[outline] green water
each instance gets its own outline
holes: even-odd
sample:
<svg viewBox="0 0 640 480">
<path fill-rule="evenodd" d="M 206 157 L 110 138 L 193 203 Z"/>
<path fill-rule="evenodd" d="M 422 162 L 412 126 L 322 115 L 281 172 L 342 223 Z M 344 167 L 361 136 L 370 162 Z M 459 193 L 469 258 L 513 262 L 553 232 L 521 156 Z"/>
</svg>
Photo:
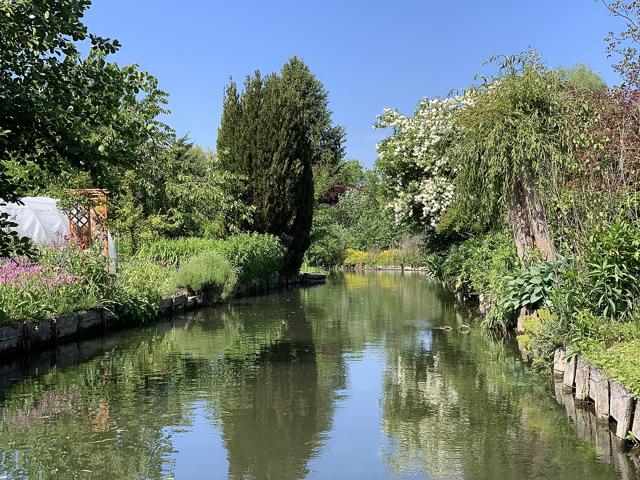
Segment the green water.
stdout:
<svg viewBox="0 0 640 480">
<path fill-rule="evenodd" d="M 416 275 L 351 273 L 332 277 L 327 285 L 235 301 L 232 305 L 203 310 L 161 323 L 59 348 L 29 362 L 0 365 L 0 479 L 27 478 L 133 479 L 152 478 L 203 479 L 488 479 L 601 480 L 631 478 L 625 454 L 600 443 L 580 440 L 575 422 L 555 400 L 553 385 L 545 378 L 535 376 L 520 362 L 513 348 L 476 329 L 466 335 L 455 328 L 468 320 L 442 288 Z M 445 325 L 453 327 L 451 332 L 437 328 Z"/>
</svg>

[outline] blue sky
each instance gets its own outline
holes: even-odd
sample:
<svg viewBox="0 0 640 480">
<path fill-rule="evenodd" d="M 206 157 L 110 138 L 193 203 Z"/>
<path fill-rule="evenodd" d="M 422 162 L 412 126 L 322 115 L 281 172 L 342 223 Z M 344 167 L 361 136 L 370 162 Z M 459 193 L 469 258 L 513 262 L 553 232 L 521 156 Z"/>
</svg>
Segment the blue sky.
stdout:
<svg viewBox="0 0 640 480">
<path fill-rule="evenodd" d="M 611 84 L 619 83 L 605 52 L 604 38 L 609 30 L 622 30 L 622 25 L 608 14 L 604 6 L 597 0 L 460 0 L 456 2 L 437 0 L 362 1 L 358 0 L 212 0 L 95 0 L 85 19 L 91 32 L 120 40 L 124 46 L 115 59 L 122 64 L 136 63 L 159 78 L 160 87 L 169 93 L 171 114 L 166 120 L 180 135 L 187 134 L 195 143 L 214 148 L 221 113 L 223 89 L 230 76 L 239 81 L 257 68 L 264 73 L 277 70 L 293 54 L 300 56 L 328 89 L 335 121 L 348 129 L 347 155 L 371 166 L 375 160 L 375 145 L 384 134 L 370 127 L 385 106 L 396 107 L 404 113 L 411 113 L 420 98 L 427 96 L 445 96 L 452 90 L 468 86 L 487 58 L 497 53 L 512 54 L 533 47 L 541 52 L 545 61 L 552 66 L 586 63 L 601 74 Z"/>
</svg>

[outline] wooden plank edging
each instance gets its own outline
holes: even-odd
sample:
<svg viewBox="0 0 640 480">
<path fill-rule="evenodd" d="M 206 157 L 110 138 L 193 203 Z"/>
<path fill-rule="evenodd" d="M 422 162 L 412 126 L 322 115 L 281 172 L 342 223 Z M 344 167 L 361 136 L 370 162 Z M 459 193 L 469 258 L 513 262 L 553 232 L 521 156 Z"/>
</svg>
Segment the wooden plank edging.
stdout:
<svg viewBox="0 0 640 480">
<path fill-rule="evenodd" d="M 27 352 L 31 353 L 75 340 L 79 338 L 89 338 L 126 325 L 122 318 L 116 313 L 116 306 L 112 304 L 107 304 L 101 307 L 59 315 L 49 319 L 17 325 L 0 325 L 0 357 L 11 357 Z M 326 275 L 306 273 L 299 275 L 277 276 L 267 280 L 257 281 L 239 285 L 234 296 L 238 297 L 266 291 L 273 288 L 301 285 L 307 286 L 326 282 Z M 203 306 L 203 302 L 196 296 L 189 296 L 185 294 L 179 294 L 162 300 L 155 313 L 155 319 L 193 309 Z"/>
<path fill-rule="evenodd" d="M 562 379 L 563 388 L 576 388 L 574 393 L 576 401 L 586 401 L 590 399 L 594 402 L 596 417 L 602 421 L 614 420 L 616 424 L 615 436 L 624 440 L 631 431 L 636 439 L 640 439 L 640 400 L 633 397 L 629 390 L 617 382 L 608 378 L 602 370 L 590 364 L 581 356 L 577 354 L 567 360 L 566 356 L 567 348 L 558 348 L 554 353 L 554 362 L 553 369 L 554 377 Z"/>
</svg>

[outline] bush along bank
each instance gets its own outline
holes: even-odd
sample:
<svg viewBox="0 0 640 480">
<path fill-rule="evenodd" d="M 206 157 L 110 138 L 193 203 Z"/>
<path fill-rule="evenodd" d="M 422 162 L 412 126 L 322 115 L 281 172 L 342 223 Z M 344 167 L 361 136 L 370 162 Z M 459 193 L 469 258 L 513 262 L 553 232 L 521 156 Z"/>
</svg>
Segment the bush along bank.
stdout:
<svg viewBox="0 0 640 480">
<path fill-rule="evenodd" d="M 0 355 L 11 355 L 26 351 L 36 350 L 75 339 L 81 336 L 92 336 L 107 330 L 141 324 L 163 315 L 178 313 L 200 306 L 217 304 L 236 296 L 249 295 L 275 288 L 293 285 L 307 285 L 324 281 L 325 276 L 316 274 L 282 275 L 286 254 L 279 240 L 271 235 L 243 234 L 223 240 L 210 241 L 205 239 L 165 240 L 149 245 L 139 254 L 123 262 L 115 276 L 107 275 L 104 269 L 104 259 L 98 251 L 83 251 L 72 241 L 66 240 L 50 247 L 39 247 L 36 256 L 5 259 L 0 265 Z M 193 249 L 195 243 L 201 250 Z"/>
<path fill-rule="evenodd" d="M 364 251 L 352 248 L 346 248 L 344 251 L 344 259 L 341 266 L 350 269 L 393 270 L 411 270 L 422 271 L 427 269 L 426 263 L 427 258 L 417 245 L 413 248 L 397 248 L 381 250 L 377 249 L 372 249 L 368 251 Z"/>
<path fill-rule="evenodd" d="M 615 222 L 594 230 L 588 240 L 591 246 L 583 245 L 580 258 L 559 256 L 553 261 L 534 259 L 525 265 L 519 261 L 509 232 L 496 231 L 474 237 L 449 247 L 445 251 L 431 253 L 432 261 L 428 262 L 430 275 L 441 280 L 462 299 L 480 303 L 481 325 L 507 335 L 514 330 L 523 358 L 542 370 L 553 370 L 562 377 L 566 389 L 574 392 L 578 402 L 592 403 L 599 418 L 616 420 L 616 437 L 634 442 L 638 440 L 640 421 L 640 321 L 636 304 L 637 273 L 633 258 L 639 256 L 633 240 L 640 231 L 624 222 Z"/>
</svg>

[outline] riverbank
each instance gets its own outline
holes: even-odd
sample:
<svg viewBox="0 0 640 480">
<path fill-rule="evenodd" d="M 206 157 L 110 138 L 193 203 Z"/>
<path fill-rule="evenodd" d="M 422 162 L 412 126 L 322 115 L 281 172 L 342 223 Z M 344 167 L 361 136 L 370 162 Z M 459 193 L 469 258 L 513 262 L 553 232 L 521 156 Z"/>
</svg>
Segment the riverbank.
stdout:
<svg viewBox="0 0 640 480">
<path fill-rule="evenodd" d="M 609 379 L 605 372 L 593 365 L 582 355 L 574 353 L 569 355 L 567 348 L 560 348 L 555 351 L 553 365 L 553 373 L 555 378 L 562 379 L 562 383 L 565 389 L 575 397 L 578 402 L 589 403 L 593 405 L 596 417 L 601 421 L 615 425 L 613 431 L 619 440 L 640 440 L 640 400 L 633 395 L 626 387 L 613 380 Z"/>
<path fill-rule="evenodd" d="M 491 232 L 484 235 L 466 240 L 445 250 L 430 253 L 419 270 L 438 280 L 455 293 L 457 300 L 473 305 L 481 327 L 499 332 L 503 336 L 515 334 L 523 359 L 538 369 L 549 372 L 553 369 L 554 353 L 562 348 L 589 365 L 588 371 L 600 372 L 608 392 L 619 392 L 626 399 L 625 408 L 637 408 L 640 397 L 640 326 L 634 319 L 608 319 L 596 316 L 586 311 L 572 311 L 571 292 L 564 283 L 564 273 L 568 268 L 561 263 L 533 262 L 531 266 L 523 267 L 517 257 L 510 232 Z M 627 416 L 617 421 L 617 439 L 633 442 L 638 439 L 638 431 L 632 428 L 637 416 L 634 409 L 634 416 L 629 425 Z M 597 406 L 602 417 L 616 419 L 620 416 L 618 406 L 612 411 L 605 411 L 609 406 Z M 580 393 L 578 402 L 593 407 L 595 401 L 586 393 Z M 390 268 L 382 266 L 358 265 L 359 270 Z M 565 388 L 575 390 L 576 386 L 570 382 Z"/>
<path fill-rule="evenodd" d="M 8 357 L 42 350 L 82 338 L 90 338 L 110 331 L 138 325 L 170 315 L 181 313 L 205 306 L 224 303 L 223 299 L 217 298 L 213 301 L 203 300 L 208 296 L 199 291 L 197 295 L 182 293 L 162 299 L 152 315 L 133 321 L 118 313 L 117 305 L 109 305 L 78 312 L 72 312 L 36 322 L 0 326 L 0 357 Z M 298 275 L 273 277 L 270 281 L 254 281 L 237 285 L 232 298 L 251 296 L 272 290 L 290 287 L 315 285 L 326 281 L 326 275 L 315 273 L 305 273 Z"/>
</svg>

